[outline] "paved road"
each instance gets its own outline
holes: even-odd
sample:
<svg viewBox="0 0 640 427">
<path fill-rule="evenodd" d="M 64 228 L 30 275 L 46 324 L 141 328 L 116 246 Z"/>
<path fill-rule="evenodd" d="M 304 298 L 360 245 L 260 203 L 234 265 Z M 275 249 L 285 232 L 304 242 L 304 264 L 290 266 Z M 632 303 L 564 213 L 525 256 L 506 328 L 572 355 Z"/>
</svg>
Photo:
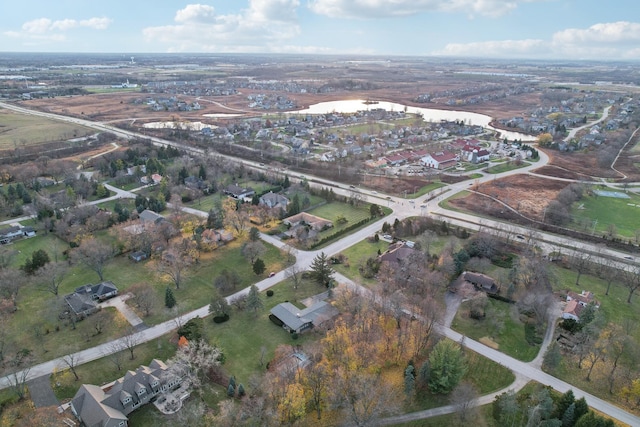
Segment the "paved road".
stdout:
<svg viewBox="0 0 640 427">
<path fill-rule="evenodd" d="M 572 388 L 576 397 L 585 397 L 591 407 L 630 425 L 640 425 L 640 418 L 539 370 L 539 358 L 528 364 L 517 360 L 473 340 L 465 338 L 463 345 L 507 367 L 515 372 L 520 381 L 529 378 L 550 386 L 563 393 Z M 394 213 L 326 247 L 321 251 L 329 255 L 336 254 L 380 230 L 382 223 L 417 215 L 425 210 L 432 213 L 439 209 L 437 203 L 444 197 L 441 196 L 425 202 L 425 208 L 417 208 L 418 200 L 414 205 L 402 198 L 391 196 L 388 205 L 394 204 Z M 158 338 L 176 328 L 179 322 L 183 322 L 197 316 L 203 317 L 208 315 L 208 305 L 174 319 L 138 332 L 131 336 L 140 343 Z M 113 127 L 84 120 L 33 111 L 0 102 L 0 106 L 23 112 L 56 119 L 62 119 L 101 130 L 107 130 L 128 138 L 139 135 Z M 114 343 L 124 344 L 120 338 L 77 353 L 77 359 L 84 363 L 103 357 L 114 351 Z M 50 374 L 55 369 L 64 365 L 59 358 L 29 368 L 28 378 L 32 379 Z M 518 173 L 526 173 L 547 163 L 548 159 L 545 153 L 539 152 L 541 157 L 539 162 L 517 170 L 482 177 L 474 182 L 479 183 Z M 479 227 L 488 226 L 498 227 L 503 225 L 497 221 L 481 220 L 471 216 L 456 213 L 457 221 L 462 221 L 465 225 L 474 224 Z M 297 265 L 305 270 L 320 251 L 297 251 Z M 285 271 L 281 271 L 274 276 L 256 284 L 261 291 L 285 279 Z M 463 336 L 443 325 L 439 330 L 442 335 L 459 342 Z M 469 189 L 469 183 L 460 183 L 448 187 L 447 196 Z M 125 197 L 135 197 L 132 193 L 109 186 L 109 189 L 117 193 L 112 198 Z M 329 185 L 333 187 L 335 183 L 315 177 L 307 177 L 317 186 Z M 286 247 L 286 244 L 270 236 L 262 235 L 263 239 L 280 247 Z M 344 276 L 338 275 L 338 281 L 349 286 L 358 286 Z M 237 297 L 248 293 L 249 287 L 227 297 L 230 301 Z M 365 199 L 380 203 L 380 195 L 366 195 Z M 154 142 L 170 145 L 180 145 L 173 142 L 153 138 Z M 0 388 L 6 388 L 9 380 L 5 377 L 0 379 Z M 514 226 L 515 231 L 525 234 L 530 230 Z M 187 207 L 190 212 L 203 216 L 207 214 Z M 548 240 L 556 236 L 541 234 Z M 341 190 L 346 196 L 352 190 Z M 492 400 L 491 395 L 482 398 Z M 435 411 L 444 411 L 451 410 L 445 408 Z"/>
</svg>

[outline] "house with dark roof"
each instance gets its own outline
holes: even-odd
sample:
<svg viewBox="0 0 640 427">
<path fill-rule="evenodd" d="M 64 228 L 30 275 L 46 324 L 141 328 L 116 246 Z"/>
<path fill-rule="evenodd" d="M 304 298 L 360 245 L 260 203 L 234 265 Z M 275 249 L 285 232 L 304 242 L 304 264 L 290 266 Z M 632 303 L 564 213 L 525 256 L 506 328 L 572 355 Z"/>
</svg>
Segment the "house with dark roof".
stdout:
<svg viewBox="0 0 640 427">
<path fill-rule="evenodd" d="M 494 279 L 490 277 L 483 274 L 468 272 L 464 272 L 464 280 L 472 284 L 476 289 L 492 294 L 496 294 L 499 290 L 499 286 L 496 284 Z"/>
<path fill-rule="evenodd" d="M 395 266 L 401 264 L 415 254 L 420 254 L 421 252 L 413 248 L 411 244 L 407 244 L 407 242 L 399 241 L 391 244 L 385 252 L 378 257 L 379 262 L 387 262 Z"/>
<path fill-rule="evenodd" d="M 140 221 L 144 223 L 150 223 L 157 224 L 161 222 L 165 219 L 164 216 L 161 215 L 151 210 L 147 209 L 144 210 L 144 211 L 140 213 L 138 217 L 139 217 Z"/>
<path fill-rule="evenodd" d="M 160 394 L 177 388 L 183 380 L 171 372 L 163 361 L 155 359 L 147 366 L 142 365 L 134 371 L 128 371 L 125 376 L 108 385 L 102 387 L 86 384 L 82 385 L 70 403 L 70 408 L 73 413 L 84 426 L 91 427 L 126 427 L 128 423 L 128 414 L 147 403 Z"/>
<path fill-rule="evenodd" d="M 10 242 L 23 235 L 22 228 L 18 225 L 11 225 L 11 226 L 0 229 L 0 243 L 5 244 Z"/>
<path fill-rule="evenodd" d="M 299 333 L 319 325 L 337 315 L 337 310 L 330 304 L 324 301 L 319 301 L 302 310 L 288 302 L 281 303 L 272 308 L 270 313 L 281 322 L 284 329 L 292 333 Z"/>
<path fill-rule="evenodd" d="M 104 281 L 94 285 L 87 285 L 76 288 L 75 292 L 64 297 L 66 303 L 79 318 L 83 318 L 94 313 L 98 310 L 98 303 L 105 300 L 113 297 L 118 294 L 118 288 L 110 281 Z"/>
<path fill-rule="evenodd" d="M 248 187 L 246 188 L 239 186 L 236 184 L 232 184 L 223 189 L 224 193 L 236 199 L 242 199 L 253 196 L 255 192 L 252 188 Z"/>
</svg>

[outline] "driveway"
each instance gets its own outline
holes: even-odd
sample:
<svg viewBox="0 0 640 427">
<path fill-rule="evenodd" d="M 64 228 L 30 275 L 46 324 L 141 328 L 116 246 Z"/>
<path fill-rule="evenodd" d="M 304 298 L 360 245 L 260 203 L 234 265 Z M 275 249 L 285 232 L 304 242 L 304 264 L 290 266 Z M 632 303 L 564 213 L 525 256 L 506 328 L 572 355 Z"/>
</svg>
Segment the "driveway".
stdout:
<svg viewBox="0 0 640 427">
<path fill-rule="evenodd" d="M 59 402 L 52 389 L 50 382 L 50 375 L 46 374 L 37 378 L 35 378 L 27 382 L 27 386 L 29 391 L 29 395 L 35 406 L 37 408 L 53 406 L 59 406 Z"/>
<path fill-rule="evenodd" d="M 107 300 L 99 304 L 100 307 L 115 307 L 125 318 L 133 327 L 138 327 L 143 324 L 143 320 L 126 304 L 126 300 L 132 297 L 132 294 L 128 293 L 127 294 L 119 295 L 113 298 Z"/>
</svg>

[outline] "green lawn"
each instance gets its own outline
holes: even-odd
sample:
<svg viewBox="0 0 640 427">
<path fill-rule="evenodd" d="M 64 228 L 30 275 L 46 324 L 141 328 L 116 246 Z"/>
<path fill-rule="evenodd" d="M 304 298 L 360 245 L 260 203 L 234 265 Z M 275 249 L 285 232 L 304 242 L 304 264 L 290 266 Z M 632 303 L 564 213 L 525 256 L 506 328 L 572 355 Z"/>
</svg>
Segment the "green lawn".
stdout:
<svg viewBox="0 0 640 427">
<path fill-rule="evenodd" d="M 110 313 L 111 319 L 100 335 L 91 336 L 91 318 L 78 324 L 76 331 L 57 318 L 65 306 L 63 296 L 73 292 L 77 287 L 90 283 L 99 283 L 99 277 L 95 272 L 83 266 L 71 266 L 61 285 L 58 298 L 43 289 L 36 283 L 31 283 L 21 289 L 18 298 L 18 310 L 8 317 L 7 324 L 18 347 L 31 349 L 37 362 L 61 356 L 72 350 L 78 350 L 96 345 L 117 337 L 123 326 L 123 320 L 118 313 Z M 199 263 L 191 268 L 180 289 L 174 290 L 179 312 L 185 312 L 204 306 L 210 302 L 214 278 L 225 268 L 236 271 L 241 280 L 238 290 L 266 277 L 269 271 L 279 271 L 286 267 L 286 257 L 275 247 L 265 244 L 266 251 L 262 258 L 267 268 L 263 276 L 255 276 L 249 263 L 241 254 L 241 242 L 235 241 L 211 253 L 202 255 Z M 156 291 L 158 303 L 150 316 L 144 319 L 145 323 L 153 325 L 174 317 L 176 313 L 164 308 L 164 295 L 166 286 L 174 286 L 158 274 L 154 259 L 135 264 L 124 255 L 113 258 L 104 268 L 104 279 L 113 281 L 121 293 L 125 293 L 132 285 L 143 282 L 152 285 Z M 65 260 L 63 251 L 69 248 L 67 244 L 52 234 L 18 241 L 9 247 L 17 252 L 12 262 L 13 266 L 20 266 L 36 249 L 45 249 L 51 259 Z"/>
<path fill-rule="evenodd" d="M 528 344 L 525 338 L 524 324 L 519 319 L 517 309 L 514 305 L 488 298 L 487 317 L 482 320 L 476 320 L 469 317 L 469 302 L 462 303 L 454 319 L 451 328 L 472 339 L 482 341 L 488 337 L 498 344 L 498 350 L 515 358 L 527 362 L 532 360 L 537 356 L 540 346 L 538 345 L 533 346 Z M 496 324 L 493 319 L 501 319 L 502 327 Z"/>
<path fill-rule="evenodd" d="M 552 271 L 556 279 L 554 286 L 554 291 L 563 292 L 570 290 L 580 293 L 583 289 L 594 293 L 596 299 L 600 301 L 601 305 L 599 310 L 602 311 L 607 322 L 622 325 L 627 318 L 636 322 L 640 322 L 640 294 L 636 293 L 632 298 L 631 305 L 626 302 L 629 291 L 623 286 L 621 282 L 613 280 L 610 290 L 609 295 L 605 295 L 607 285 L 606 281 L 589 274 L 583 274 L 580 278 L 580 286 L 575 285 L 577 273 L 569 269 L 554 265 Z M 633 335 L 638 342 L 640 342 L 640 331 L 636 328 Z"/>
<path fill-rule="evenodd" d="M 606 235 L 611 224 L 615 225 L 617 235 L 627 239 L 635 239 L 635 232 L 640 229 L 640 224 L 637 219 L 640 214 L 640 195 L 629 192 L 630 199 L 617 198 L 600 196 L 585 196 L 579 201 L 573 204 L 571 211 L 575 221 L 572 225 L 577 227 L 580 224 L 586 224 L 587 231 L 592 232 L 595 220 L 595 232 L 600 235 Z"/>
<path fill-rule="evenodd" d="M 487 168 L 485 172 L 492 174 L 496 174 L 505 172 L 522 168 L 530 165 L 530 162 L 521 161 L 518 165 L 518 163 L 511 161 L 503 163 Z"/>
</svg>

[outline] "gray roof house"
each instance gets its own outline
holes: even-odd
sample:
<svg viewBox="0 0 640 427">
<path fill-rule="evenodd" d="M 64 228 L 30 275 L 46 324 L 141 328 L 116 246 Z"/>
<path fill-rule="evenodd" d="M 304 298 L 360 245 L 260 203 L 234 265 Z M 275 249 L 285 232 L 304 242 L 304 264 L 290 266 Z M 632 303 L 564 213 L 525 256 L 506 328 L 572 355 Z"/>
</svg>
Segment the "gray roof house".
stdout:
<svg viewBox="0 0 640 427">
<path fill-rule="evenodd" d="M 170 372 L 166 364 L 159 360 L 155 359 L 147 366 L 142 365 L 134 371 L 128 371 L 125 376 L 106 386 L 101 387 L 86 384 L 82 385 L 70 403 L 70 407 L 73 413 L 80 421 L 84 425 L 88 427 L 126 427 L 128 423 L 127 415 L 136 409 L 149 402 L 156 396 L 162 393 L 173 389 L 181 383 L 182 379 Z"/>
<path fill-rule="evenodd" d="M 164 220 L 163 216 L 151 210 L 147 209 L 144 210 L 144 211 L 139 214 L 139 219 L 143 222 L 155 223 L 156 224 Z"/>
<path fill-rule="evenodd" d="M 282 322 L 282 327 L 292 333 L 294 332 L 298 333 L 319 325 L 325 321 L 331 319 L 337 314 L 337 310 L 331 305 L 324 301 L 319 301 L 309 307 L 301 310 L 289 302 L 281 303 L 272 308 L 270 313 Z"/>
<path fill-rule="evenodd" d="M 235 184 L 231 184 L 224 189 L 224 193 L 232 197 L 237 199 L 241 199 L 252 196 L 256 193 L 251 187 L 245 188 L 241 187 Z"/>
<path fill-rule="evenodd" d="M 94 285 L 87 285 L 76 288 L 75 292 L 64 297 L 65 301 L 76 315 L 82 318 L 94 313 L 98 310 L 97 302 L 106 300 L 115 296 L 118 294 L 118 289 L 111 281 L 104 281 Z"/>
<path fill-rule="evenodd" d="M 269 192 L 260 197 L 259 204 L 266 206 L 270 208 L 281 208 L 286 209 L 289 202 L 289 199 L 277 193 Z"/>
</svg>

